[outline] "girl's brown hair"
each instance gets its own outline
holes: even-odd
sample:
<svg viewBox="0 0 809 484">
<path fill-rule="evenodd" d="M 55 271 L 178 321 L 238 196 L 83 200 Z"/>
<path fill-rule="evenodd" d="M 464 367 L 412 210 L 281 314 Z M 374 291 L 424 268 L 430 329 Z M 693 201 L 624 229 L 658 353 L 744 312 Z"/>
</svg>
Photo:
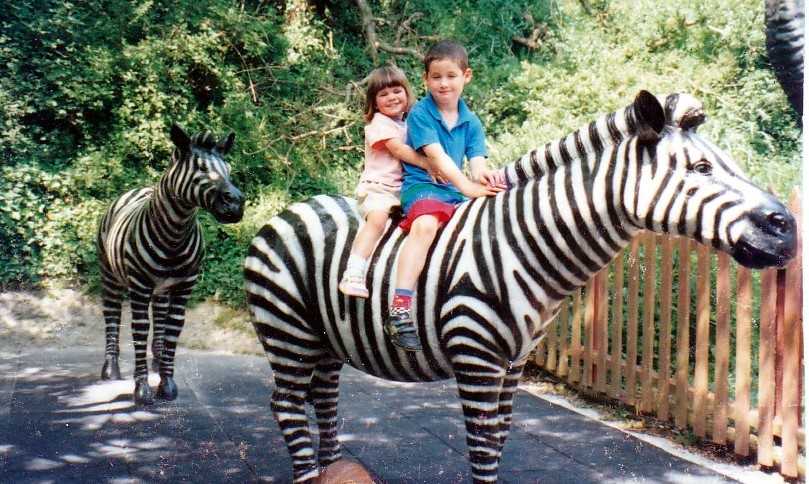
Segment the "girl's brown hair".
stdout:
<svg viewBox="0 0 809 484">
<path fill-rule="evenodd" d="M 403 71 L 396 66 L 386 65 L 375 69 L 368 75 L 368 86 L 366 92 L 365 110 L 364 115 L 366 122 L 370 122 L 375 114 L 378 110 L 375 101 L 377 95 L 380 91 L 389 87 L 400 86 L 404 88 L 407 96 L 407 110 L 408 112 L 414 101 L 411 88 Z"/>
</svg>

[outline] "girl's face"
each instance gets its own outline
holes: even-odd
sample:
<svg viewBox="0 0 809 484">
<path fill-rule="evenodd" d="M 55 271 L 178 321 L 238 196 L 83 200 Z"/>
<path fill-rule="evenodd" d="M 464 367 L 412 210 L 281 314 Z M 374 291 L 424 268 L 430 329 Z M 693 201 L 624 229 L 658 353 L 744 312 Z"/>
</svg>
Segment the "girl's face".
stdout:
<svg viewBox="0 0 809 484">
<path fill-rule="evenodd" d="M 376 94 L 375 103 L 378 111 L 387 116 L 394 119 L 402 119 L 403 115 L 407 111 L 408 101 L 407 92 L 403 86 L 394 85 L 383 89 Z"/>
</svg>

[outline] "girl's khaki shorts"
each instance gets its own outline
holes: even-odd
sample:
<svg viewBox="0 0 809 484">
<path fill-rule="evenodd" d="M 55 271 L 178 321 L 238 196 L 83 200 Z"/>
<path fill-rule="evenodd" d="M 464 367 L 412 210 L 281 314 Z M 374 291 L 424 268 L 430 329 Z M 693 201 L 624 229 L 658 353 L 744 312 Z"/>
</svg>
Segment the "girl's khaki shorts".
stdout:
<svg viewBox="0 0 809 484">
<path fill-rule="evenodd" d="M 379 183 L 363 181 L 357 187 L 356 194 L 358 201 L 358 208 L 361 216 L 364 220 L 369 212 L 379 210 L 390 212 L 391 208 L 396 207 L 400 205 L 400 193 L 399 188 L 395 188 Z"/>
</svg>

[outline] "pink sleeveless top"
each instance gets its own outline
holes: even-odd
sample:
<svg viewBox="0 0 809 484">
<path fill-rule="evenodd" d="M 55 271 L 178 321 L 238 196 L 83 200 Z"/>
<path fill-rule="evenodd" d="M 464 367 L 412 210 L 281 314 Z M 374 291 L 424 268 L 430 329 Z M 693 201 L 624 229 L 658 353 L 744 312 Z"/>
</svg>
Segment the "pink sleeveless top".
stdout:
<svg viewBox="0 0 809 484">
<path fill-rule="evenodd" d="M 359 182 L 378 183 L 390 188 L 399 190 L 402 183 L 402 169 L 401 162 L 390 153 L 384 145 L 385 140 L 398 139 L 404 143 L 406 139 L 406 123 L 397 121 L 377 112 L 372 119 L 365 127 L 365 159 L 364 168 Z"/>
</svg>

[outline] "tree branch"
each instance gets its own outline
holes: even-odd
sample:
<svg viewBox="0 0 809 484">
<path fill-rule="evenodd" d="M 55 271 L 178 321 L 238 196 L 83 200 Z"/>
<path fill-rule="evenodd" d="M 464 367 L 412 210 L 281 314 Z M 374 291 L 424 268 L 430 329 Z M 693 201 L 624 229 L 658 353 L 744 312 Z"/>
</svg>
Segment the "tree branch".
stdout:
<svg viewBox="0 0 809 484">
<path fill-rule="evenodd" d="M 409 23 L 422 15 L 419 11 L 403 22 L 397 33 L 396 41 L 396 45 L 391 45 L 379 40 L 376 33 L 376 21 L 372 11 L 366 0 L 354 0 L 359 9 L 362 24 L 372 60 L 376 65 L 378 62 L 378 53 L 380 50 L 397 55 L 411 55 L 420 59 L 423 57 L 420 51 L 416 48 L 404 47 L 399 46 L 400 32 L 404 29 L 409 27 Z"/>
<path fill-rule="evenodd" d="M 512 41 L 522 45 L 532 50 L 536 50 L 540 47 L 542 38 L 548 33 L 547 25 L 543 24 L 537 25 L 529 11 L 524 15 L 524 19 L 529 23 L 532 28 L 532 31 L 529 37 L 515 36 L 512 37 Z"/>
<path fill-rule="evenodd" d="M 359 10 L 362 24 L 372 60 L 374 64 L 378 63 L 378 52 L 377 48 L 378 42 L 376 37 L 375 24 L 375 20 L 370 7 L 365 0 L 355 0 Z"/>
<path fill-rule="evenodd" d="M 587 0 L 579 0 L 579 2 L 582 7 L 587 15 L 592 15 L 592 11 Z"/>
</svg>

